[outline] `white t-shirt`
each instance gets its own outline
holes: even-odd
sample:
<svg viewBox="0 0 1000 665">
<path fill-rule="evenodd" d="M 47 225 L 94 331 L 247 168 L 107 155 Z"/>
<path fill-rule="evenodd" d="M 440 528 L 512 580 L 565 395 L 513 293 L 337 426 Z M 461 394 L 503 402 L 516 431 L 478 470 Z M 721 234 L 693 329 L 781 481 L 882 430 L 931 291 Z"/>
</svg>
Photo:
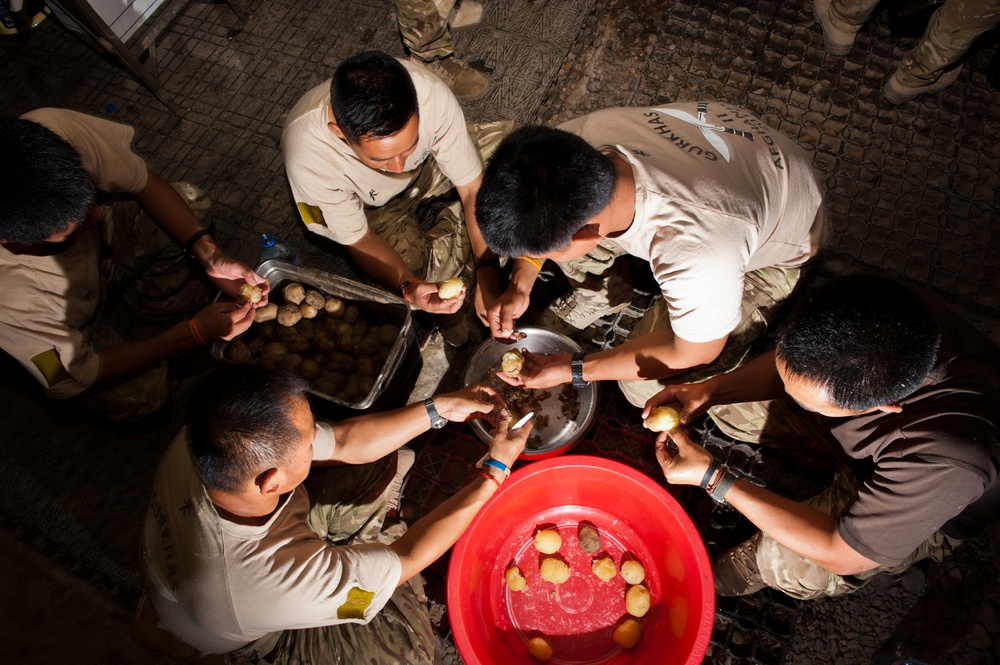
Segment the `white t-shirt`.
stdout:
<svg viewBox="0 0 1000 665">
<path fill-rule="evenodd" d="M 310 507 L 306 488 L 299 486 L 283 498 L 283 502 L 263 526 L 239 525 L 219 516 L 194 468 L 185 429 L 173 440 L 158 468 L 145 526 L 142 569 L 161 626 L 202 653 L 228 653 L 250 645 L 268 652 L 283 631 L 344 623 L 368 623 L 390 599 L 402 572 L 400 558 L 385 544 L 365 544 L 335 547 L 309 529 L 306 521 Z M 336 447 L 333 432 L 326 423 L 317 423 L 313 461 L 330 459 Z"/>
<path fill-rule="evenodd" d="M 68 250 L 53 256 L 15 255 L 0 245 L 0 346 L 20 362 L 39 382 L 50 397 L 63 398 L 79 394 L 93 384 L 100 372 L 100 357 L 79 329 L 93 320 L 102 297 L 99 267 L 100 227 L 79 236 Z M 108 193 L 136 194 L 145 187 L 148 175 L 146 164 L 130 147 L 134 132 L 131 127 L 63 109 L 43 108 L 24 114 L 22 118 L 41 124 L 66 140 L 80 153 L 83 166 L 99 190 Z"/>
<path fill-rule="evenodd" d="M 691 102 L 647 108 L 611 108 L 564 123 L 560 128 L 579 135 L 602 152 L 619 155 L 631 164 L 636 181 L 635 218 L 627 232 L 610 239 L 632 255 L 649 261 L 667 303 L 672 331 L 684 340 L 703 343 L 727 336 L 740 322 L 744 274 L 770 266 L 788 267 L 802 264 L 818 250 L 822 227 L 822 192 L 808 152 L 741 108 L 714 102 Z"/>
<path fill-rule="evenodd" d="M 328 127 L 330 115 L 330 81 L 325 82 L 308 91 L 296 104 L 287 115 L 281 140 L 286 172 L 298 210 L 308 229 L 342 244 L 350 245 L 359 241 L 369 227 L 364 213 L 365 207 L 381 207 L 408 188 L 416 177 L 418 168 L 430 157 L 434 158 L 442 173 L 457 187 L 476 180 L 482 171 L 479 155 L 468 133 L 462 111 L 454 95 L 440 78 L 417 64 L 401 61 L 410 74 L 417 94 L 419 119 L 417 147 L 406 161 L 404 172 L 396 174 L 373 169 L 362 162 L 347 143 L 336 136 Z"/>
</svg>

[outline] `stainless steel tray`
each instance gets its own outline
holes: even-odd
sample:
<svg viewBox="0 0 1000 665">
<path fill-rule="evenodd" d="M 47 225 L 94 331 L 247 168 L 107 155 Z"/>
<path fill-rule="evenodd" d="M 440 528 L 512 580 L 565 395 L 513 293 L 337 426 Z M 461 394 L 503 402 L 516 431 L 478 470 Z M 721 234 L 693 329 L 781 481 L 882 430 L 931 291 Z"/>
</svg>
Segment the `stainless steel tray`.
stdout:
<svg viewBox="0 0 1000 665">
<path fill-rule="evenodd" d="M 592 383 L 579 390 L 580 410 L 576 418 L 569 420 L 562 414 L 562 405 L 558 397 L 562 386 L 550 388 L 551 396 L 542 401 L 542 414 L 549 416 L 548 424 L 540 428 L 536 422 L 533 432 L 541 437 L 543 443 L 539 448 L 526 449 L 521 457 L 525 459 L 541 459 L 563 453 L 584 437 L 595 419 L 599 395 L 599 384 Z M 467 364 L 463 378 L 465 387 L 486 380 L 488 372 L 499 366 L 502 354 L 514 348 L 524 348 L 535 353 L 575 353 L 583 350 L 578 344 L 564 335 L 547 329 L 534 327 L 522 327 L 518 329 L 527 336 L 515 344 L 498 342 L 492 339 L 484 341 L 472 354 Z M 472 427 L 481 440 L 487 443 L 492 439 L 482 420 L 472 421 Z"/>
<path fill-rule="evenodd" d="M 355 409 L 367 409 L 380 397 L 390 380 L 398 370 L 410 346 L 415 342 L 416 332 L 409 305 L 402 298 L 382 290 L 336 275 L 312 268 L 300 266 L 277 260 L 263 262 L 257 269 L 257 273 L 266 279 L 271 286 L 271 294 L 278 303 L 283 284 L 290 281 L 298 282 L 343 299 L 382 304 L 386 312 L 391 312 L 396 324 L 400 326 L 400 333 L 390 350 L 389 355 L 375 380 L 373 388 L 361 402 L 349 403 L 310 388 L 309 392 L 333 403 Z M 220 361 L 231 362 L 224 357 L 227 342 L 212 344 L 211 355 Z"/>
</svg>

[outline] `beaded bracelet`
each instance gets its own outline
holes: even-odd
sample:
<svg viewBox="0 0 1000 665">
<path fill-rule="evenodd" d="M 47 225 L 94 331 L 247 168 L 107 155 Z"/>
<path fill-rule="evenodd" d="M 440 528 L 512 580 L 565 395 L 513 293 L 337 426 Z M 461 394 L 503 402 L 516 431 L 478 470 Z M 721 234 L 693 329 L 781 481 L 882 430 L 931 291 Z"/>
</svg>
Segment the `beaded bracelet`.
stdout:
<svg viewBox="0 0 1000 665">
<path fill-rule="evenodd" d="M 480 475 L 494 482 L 499 489 L 502 485 L 502 484 L 496 477 L 489 473 L 485 471 L 480 471 Z"/>
</svg>

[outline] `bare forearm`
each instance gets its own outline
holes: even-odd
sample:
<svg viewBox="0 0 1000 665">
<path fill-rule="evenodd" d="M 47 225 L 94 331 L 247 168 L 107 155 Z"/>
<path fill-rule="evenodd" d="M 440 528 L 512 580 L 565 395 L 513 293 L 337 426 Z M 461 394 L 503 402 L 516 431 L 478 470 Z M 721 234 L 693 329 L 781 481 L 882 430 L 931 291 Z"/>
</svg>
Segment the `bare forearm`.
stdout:
<svg viewBox="0 0 1000 665">
<path fill-rule="evenodd" d="M 726 495 L 726 501 L 747 518 L 764 533 L 774 540 L 797 554 L 838 575 L 851 575 L 872 569 L 879 564 L 864 557 L 847 545 L 839 535 L 836 519 L 804 504 L 780 496 L 744 479 L 739 479 Z"/>
<path fill-rule="evenodd" d="M 377 460 L 390 453 L 397 450 L 411 440 L 429 429 L 430 420 L 422 401 L 399 409 L 384 413 L 364 415 L 341 421 L 333 425 L 337 446 L 334 461 L 349 464 L 363 464 Z"/>
<path fill-rule="evenodd" d="M 101 370 L 97 379 L 88 390 L 87 394 L 99 391 L 120 383 L 142 373 L 162 361 L 168 359 L 197 346 L 186 322 L 182 322 L 175 325 L 161 333 L 147 339 L 119 344 L 98 350 L 101 361 Z"/>
<path fill-rule="evenodd" d="M 377 281 L 391 291 L 396 292 L 403 282 L 414 277 L 412 271 L 408 268 L 399 255 L 387 242 L 370 230 L 361 240 L 354 244 L 346 247 L 349 254 L 362 271 Z"/>
<path fill-rule="evenodd" d="M 594 354 L 586 355 L 584 362 L 584 377 L 587 381 L 600 380 L 630 380 L 657 379 L 671 376 L 689 368 L 710 362 L 719 354 L 713 345 L 694 345 L 702 348 L 685 348 L 684 343 L 669 331 L 657 331 L 629 341 L 619 346 Z"/>
<path fill-rule="evenodd" d="M 785 396 L 783 384 L 775 366 L 774 351 L 770 351 L 756 358 L 732 372 L 718 376 L 711 380 L 715 385 L 713 389 L 712 404 L 727 404 L 775 399 Z"/>
<path fill-rule="evenodd" d="M 470 483 L 427 515 L 412 525 L 403 537 L 389 545 L 400 557 L 402 564 L 402 573 L 398 584 L 402 584 L 441 557 L 462 535 L 482 506 L 497 490 L 497 483 L 477 475 Z"/>
<path fill-rule="evenodd" d="M 183 245 L 193 234 L 202 229 L 201 225 L 188 204 L 184 201 L 171 184 L 153 172 L 149 170 L 146 187 L 136 195 L 136 199 L 148 216 L 168 235 L 179 244 Z"/>
</svg>

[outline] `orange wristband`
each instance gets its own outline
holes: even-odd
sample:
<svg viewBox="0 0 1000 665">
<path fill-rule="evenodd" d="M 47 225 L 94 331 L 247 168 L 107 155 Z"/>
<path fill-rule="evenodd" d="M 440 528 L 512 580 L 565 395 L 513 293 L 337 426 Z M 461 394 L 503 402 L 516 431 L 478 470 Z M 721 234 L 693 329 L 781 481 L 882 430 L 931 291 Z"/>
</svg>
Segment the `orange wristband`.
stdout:
<svg viewBox="0 0 1000 665">
<path fill-rule="evenodd" d="M 197 326 L 193 317 L 187 320 L 188 328 L 192 336 L 198 345 L 206 345 L 207 343 Z"/>
<path fill-rule="evenodd" d="M 485 471 L 480 471 L 480 475 L 494 482 L 499 489 L 502 485 L 502 484 L 496 477 L 489 473 Z"/>
<path fill-rule="evenodd" d="M 524 255 L 517 258 L 521 259 L 535 266 L 537 270 L 541 271 L 542 267 L 542 262 L 534 258 Z"/>
</svg>

